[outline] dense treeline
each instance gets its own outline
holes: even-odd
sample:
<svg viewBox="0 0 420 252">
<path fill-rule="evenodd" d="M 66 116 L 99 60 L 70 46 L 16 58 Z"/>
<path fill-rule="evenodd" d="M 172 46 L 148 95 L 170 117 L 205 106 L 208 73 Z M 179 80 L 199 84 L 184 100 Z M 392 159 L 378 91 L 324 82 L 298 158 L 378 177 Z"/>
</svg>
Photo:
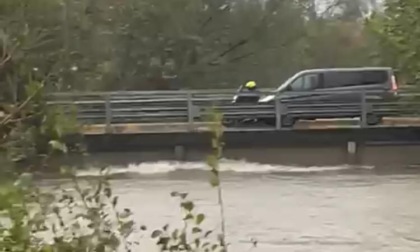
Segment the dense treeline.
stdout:
<svg viewBox="0 0 420 252">
<path fill-rule="evenodd" d="M 28 76 L 44 80 L 49 90 L 116 90 L 186 88 L 214 88 L 235 87 L 249 79 L 257 80 L 261 86 L 273 87 L 298 70 L 306 68 L 321 67 L 358 66 L 384 64 L 395 66 L 411 76 L 419 64 L 411 64 L 416 60 L 418 31 L 413 28 L 419 18 L 415 7 L 420 4 L 414 0 L 389 1 L 384 11 L 375 0 L 345 0 L 329 1 L 301 0 L 297 1 L 283 0 L 252 1 L 246 0 L 66 0 L 1 0 L 0 5 L 0 73 L 1 89 L 4 97 L 17 99 Z M 405 60 L 398 60 L 402 54 Z"/>
</svg>

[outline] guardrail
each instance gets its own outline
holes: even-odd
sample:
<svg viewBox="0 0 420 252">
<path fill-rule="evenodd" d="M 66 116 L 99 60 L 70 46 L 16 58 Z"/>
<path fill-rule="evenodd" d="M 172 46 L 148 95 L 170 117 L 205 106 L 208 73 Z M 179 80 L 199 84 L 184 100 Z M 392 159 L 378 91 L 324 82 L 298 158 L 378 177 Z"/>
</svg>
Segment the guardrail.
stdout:
<svg viewBox="0 0 420 252">
<path fill-rule="evenodd" d="M 210 108 L 214 107 L 222 113 L 227 124 L 249 118 L 256 119 L 265 123 L 274 129 L 278 130 L 289 128 L 291 122 L 298 119 L 360 117 L 360 127 L 370 127 L 373 119 L 391 116 L 418 116 L 420 109 L 420 94 L 410 93 L 400 93 L 396 96 L 387 92 L 387 99 L 379 99 L 384 93 L 362 91 L 358 92 L 352 91 L 328 92 L 291 92 L 279 95 L 272 102 L 265 104 L 233 104 L 232 99 L 236 94 L 236 90 L 202 90 L 198 91 L 156 91 L 77 93 L 58 93 L 49 95 L 49 105 L 58 106 L 67 111 L 72 107 L 76 108 L 78 120 L 85 124 L 103 124 L 109 127 L 114 124 L 127 123 L 188 123 L 191 127 L 194 123 L 206 121 L 211 112 Z M 275 95 L 272 91 L 262 90 L 261 96 Z"/>
</svg>

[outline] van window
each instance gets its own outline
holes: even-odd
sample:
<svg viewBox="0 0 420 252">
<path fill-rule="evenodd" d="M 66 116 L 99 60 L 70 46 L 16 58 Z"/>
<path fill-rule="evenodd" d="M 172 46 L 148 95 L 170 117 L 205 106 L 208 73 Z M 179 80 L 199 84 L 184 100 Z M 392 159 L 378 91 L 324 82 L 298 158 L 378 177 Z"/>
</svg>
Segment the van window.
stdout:
<svg viewBox="0 0 420 252">
<path fill-rule="evenodd" d="M 310 91 L 316 89 L 319 85 L 319 75 L 317 74 L 307 74 L 297 78 L 296 80 L 291 83 L 290 87 L 290 91 Z"/>
<path fill-rule="evenodd" d="M 364 71 L 363 74 L 363 80 L 362 84 L 366 85 L 373 84 L 380 84 L 388 82 L 389 75 L 387 71 Z"/>
<path fill-rule="evenodd" d="M 388 72 L 381 70 L 371 70 L 369 71 L 352 71 L 332 72 L 328 72 L 324 73 L 324 88 L 345 87 L 365 85 L 380 84 L 388 82 Z"/>
</svg>

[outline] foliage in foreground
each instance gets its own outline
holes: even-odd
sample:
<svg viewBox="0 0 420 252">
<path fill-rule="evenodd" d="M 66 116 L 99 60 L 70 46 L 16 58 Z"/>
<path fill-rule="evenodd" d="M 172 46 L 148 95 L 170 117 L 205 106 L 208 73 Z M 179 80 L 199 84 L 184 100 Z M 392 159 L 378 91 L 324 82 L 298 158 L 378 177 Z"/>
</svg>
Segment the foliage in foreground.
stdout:
<svg viewBox="0 0 420 252">
<path fill-rule="evenodd" d="M 11 173 L 15 173 L 45 171 L 52 168 L 49 164 L 51 163 L 53 157 L 62 156 L 63 154 L 76 153 L 80 153 L 84 150 L 79 143 L 71 145 L 66 144 L 66 135 L 76 133 L 78 129 L 77 123 L 71 113 L 66 114 L 57 107 L 48 106 L 44 94 L 44 86 L 42 82 L 31 81 L 26 87 L 25 98 L 23 102 L 19 103 L 7 103 L 2 105 L 5 111 L 4 117 L 0 119 L 0 149 L 1 159 L 3 164 L 0 168 L 0 172 L 4 174 Z M 59 169 L 54 170 L 59 172 Z"/>
<path fill-rule="evenodd" d="M 135 236 L 149 231 L 145 225 L 137 226 L 129 209 L 118 210 L 118 197 L 113 195 L 109 180 L 104 176 L 93 183 L 89 180 L 90 186 L 83 186 L 74 175 L 71 187 L 60 187 L 53 190 L 41 189 L 33 184 L 29 174 L 23 174 L 15 184 L 3 189 L 0 195 L 0 212 L 2 220 L 0 224 L 0 251 L 23 252 L 39 252 L 114 251 L 132 251 L 139 243 Z M 184 212 L 183 219 L 184 226 L 180 228 L 172 228 L 167 225 L 150 233 L 150 238 L 155 239 L 160 251 L 226 251 L 223 237 L 219 235 L 216 241 L 212 235 L 213 230 L 205 230 L 201 227 L 206 217 L 203 213 L 196 213 L 194 203 L 189 201 L 186 193 L 173 192 L 171 196 L 179 199 L 180 205 Z"/>
<path fill-rule="evenodd" d="M 64 172 L 71 177 L 72 187 L 42 188 L 33 183 L 31 173 L 21 173 L 18 180 L 13 184 L 4 185 L 0 191 L 0 251 L 17 252 L 74 252 L 84 251 L 88 252 L 115 251 L 132 251 L 140 242 L 134 237 L 149 230 L 146 226 L 136 224 L 131 211 L 127 209 L 119 210 L 118 205 L 118 197 L 113 195 L 109 179 L 104 173 L 95 181 L 88 181 L 88 186 L 83 185 L 74 172 L 65 168 Z M 221 214 L 222 233 L 215 237 L 212 230 L 205 230 L 202 226 L 206 216 L 202 213 L 196 212 L 194 202 L 188 200 L 187 193 L 174 192 L 170 195 L 179 199 L 183 214 L 182 219 L 184 224 L 182 228 L 171 227 L 167 225 L 150 233 L 151 239 L 156 239 L 156 243 L 161 251 L 227 251 L 221 186 L 220 185 L 218 161 L 222 153 L 220 115 L 215 114 L 214 120 L 219 120 L 213 128 L 214 138 L 212 142 L 214 153 L 209 157 L 208 162 L 212 173 L 211 183 L 213 187 L 217 187 Z M 47 142 L 49 151 L 41 156 L 47 160 L 56 153 L 68 155 L 68 146 L 60 140 L 61 135 L 51 134 L 57 131 L 51 131 L 42 139 Z M 28 138 L 33 141 L 16 141 L 24 147 L 30 145 L 35 151 L 34 155 L 28 155 L 25 148 L 14 148 L 22 152 L 21 157 L 30 162 L 38 159 L 38 148 L 33 146 L 38 138 Z M 13 129 L 5 133 L 4 141 L 6 150 L 14 149 L 7 143 L 13 143 L 10 138 L 14 131 Z M 41 117 L 46 119 L 40 124 L 41 129 L 52 116 L 47 113 Z M 24 120 L 20 127 L 30 127 L 31 124 Z M 52 123 L 53 129 L 57 129 L 56 124 Z M 11 158 L 12 163 L 20 163 Z"/>
<path fill-rule="evenodd" d="M 106 251 L 110 249 L 115 252 L 122 245 L 119 238 L 128 236 L 132 230 L 133 222 L 129 220 L 130 211 L 116 212 L 117 198 L 113 197 L 109 185 L 106 181 L 99 181 L 95 187 L 83 189 L 75 179 L 72 190 L 66 189 L 48 191 L 39 189 L 30 182 L 29 175 L 24 175 L 11 187 L 6 189 L 0 195 L 2 218 L 10 223 L 1 224 L 2 235 L 0 237 L 1 248 L 5 251 L 65 251 Z"/>
<path fill-rule="evenodd" d="M 51 85 L 61 85 L 66 76 L 66 71 L 62 71 L 60 64 L 41 69 L 45 59 L 33 58 L 32 49 L 39 47 L 32 35 L 44 37 L 45 29 L 37 30 L 28 21 L 35 15 L 25 15 L 15 24 L 23 29 L 14 29 L 8 26 L 6 30 L 0 29 L 0 84 L 2 84 L 0 110 L 0 174 L 2 178 L 18 179 L 15 184 L 2 185 L 0 192 L 0 251 L 26 252 L 47 251 L 67 252 L 92 251 L 130 251 L 136 242 L 129 242 L 128 238 L 138 231 L 148 231 L 145 226 L 136 226 L 129 209 L 118 210 L 118 198 L 113 196 L 109 182 L 104 176 L 95 183 L 89 180 L 88 186 L 82 186 L 73 172 L 65 175 L 72 177 L 72 187 L 47 189 L 34 185 L 31 179 L 33 172 L 60 171 L 62 163 L 52 162 L 69 154 L 84 154 L 79 142 L 70 144 L 66 141 L 68 134 L 77 132 L 77 127 L 71 114 L 49 106 L 45 95 Z M 181 199 L 180 205 L 184 212 L 184 227 L 180 229 L 164 227 L 151 233 L 151 237 L 156 239 L 162 251 L 226 251 L 224 234 L 214 241 L 211 232 L 203 229 L 201 225 L 205 218 L 203 213 L 195 213 L 193 202 L 189 201 L 184 193 L 173 193 L 172 195 Z M 0 12 L 12 9 L 24 14 L 33 6 L 24 0 L 0 2 L 0 7 L 6 4 L 8 8 L 0 8 Z M 40 0 L 31 3 L 39 7 L 45 3 L 46 8 L 56 1 Z M 212 170 L 213 174 L 218 176 L 215 165 Z M 212 163 L 217 165 L 218 155 Z M 0 18 L 0 24 L 8 20 Z M 37 21 L 44 22 L 40 15 Z M 15 4 L 24 2 L 29 5 Z M 59 54 L 52 56 L 60 58 Z"/>
</svg>

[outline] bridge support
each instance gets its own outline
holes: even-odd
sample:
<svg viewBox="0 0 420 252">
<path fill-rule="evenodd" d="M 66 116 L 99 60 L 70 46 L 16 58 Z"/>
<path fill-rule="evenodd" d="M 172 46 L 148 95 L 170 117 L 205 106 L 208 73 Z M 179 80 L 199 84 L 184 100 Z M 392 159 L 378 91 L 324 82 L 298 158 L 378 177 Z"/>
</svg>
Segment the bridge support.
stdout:
<svg viewBox="0 0 420 252">
<path fill-rule="evenodd" d="M 360 142 L 354 141 L 348 141 L 347 144 L 346 149 L 347 163 L 350 164 L 356 164 L 354 165 L 360 164 L 363 158 L 364 146 L 364 144 Z"/>
<path fill-rule="evenodd" d="M 174 151 L 175 159 L 179 161 L 183 161 L 186 160 L 186 150 L 185 146 L 180 145 L 176 145 L 178 146 L 175 146 Z"/>
<path fill-rule="evenodd" d="M 352 141 L 348 142 L 347 143 L 347 153 L 351 155 L 355 155 L 357 152 L 358 151 L 357 148 L 358 147 L 356 142 Z"/>
</svg>

